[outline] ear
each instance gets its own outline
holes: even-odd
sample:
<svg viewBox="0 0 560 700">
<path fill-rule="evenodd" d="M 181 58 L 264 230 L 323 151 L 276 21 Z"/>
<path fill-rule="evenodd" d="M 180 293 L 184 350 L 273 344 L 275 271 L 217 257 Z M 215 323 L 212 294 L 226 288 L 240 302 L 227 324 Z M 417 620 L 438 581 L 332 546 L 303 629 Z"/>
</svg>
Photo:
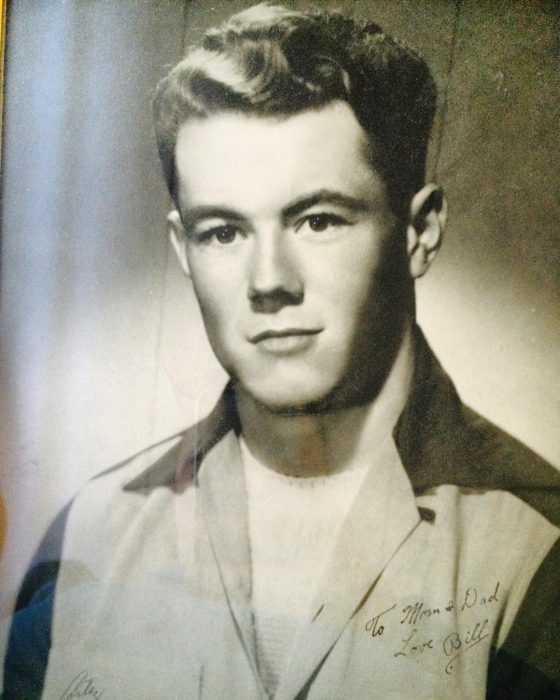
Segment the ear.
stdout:
<svg viewBox="0 0 560 700">
<path fill-rule="evenodd" d="M 427 272 L 441 245 L 443 233 L 447 218 L 447 203 L 442 190 L 436 185 L 431 183 L 426 185 L 414 195 L 411 202 L 409 223 L 407 229 L 407 250 L 409 258 L 409 267 L 412 278 L 419 278 Z"/>
<path fill-rule="evenodd" d="M 190 270 L 186 253 L 186 237 L 179 212 L 177 210 L 173 210 L 168 214 L 167 219 L 168 232 L 169 238 L 179 261 L 184 272 L 190 279 Z"/>
</svg>

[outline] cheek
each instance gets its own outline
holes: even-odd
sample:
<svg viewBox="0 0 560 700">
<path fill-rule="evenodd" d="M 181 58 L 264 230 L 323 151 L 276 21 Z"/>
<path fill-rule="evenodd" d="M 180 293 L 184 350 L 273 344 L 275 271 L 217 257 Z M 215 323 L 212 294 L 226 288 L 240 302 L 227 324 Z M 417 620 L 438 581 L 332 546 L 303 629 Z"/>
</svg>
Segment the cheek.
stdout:
<svg viewBox="0 0 560 700">
<path fill-rule="evenodd" d="M 199 279 L 193 273 L 192 278 L 194 293 L 198 303 L 206 331 L 212 344 L 223 334 L 223 329 L 229 313 L 231 310 L 228 306 L 228 300 L 230 297 L 224 293 L 224 288 L 219 284 L 214 284 L 206 277 Z"/>
<path fill-rule="evenodd" d="M 369 303 L 371 295 L 375 295 L 376 281 L 379 275 L 380 267 L 380 252 L 377 246 L 371 240 L 371 232 L 369 236 L 362 241 L 358 241 L 361 245 L 342 245 L 329 251 L 320 251 L 310 268 L 310 274 L 314 277 L 317 299 L 327 301 L 334 309 L 338 309 L 343 313 L 353 312 Z"/>
<path fill-rule="evenodd" d="M 239 288 L 239 283 L 232 274 L 233 267 L 226 259 L 209 260 L 203 255 L 191 253 L 189 260 L 190 274 L 195 295 L 197 299 L 206 322 L 221 317 L 227 317 L 235 301 L 241 292 Z"/>
</svg>

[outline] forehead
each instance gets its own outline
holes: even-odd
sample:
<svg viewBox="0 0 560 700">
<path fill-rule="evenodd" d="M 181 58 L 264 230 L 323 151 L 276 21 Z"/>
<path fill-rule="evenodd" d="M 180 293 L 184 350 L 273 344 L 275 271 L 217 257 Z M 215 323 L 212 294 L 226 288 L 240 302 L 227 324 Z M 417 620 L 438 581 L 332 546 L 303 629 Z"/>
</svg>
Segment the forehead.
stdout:
<svg viewBox="0 0 560 700">
<path fill-rule="evenodd" d="M 178 179 L 178 192 L 181 205 L 225 204 L 248 210 L 257 205 L 272 207 L 284 205 L 286 201 L 311 189 L 339 190 L 364 197 L 383 189 L 381 179 L 366 159 L 367 137 L 348 104 L 344 102 L 333 102 L 319 109 L 310 110 L 286 117 L 264 117 L 235 113 L 221 113 L 186 122 L 179 131 L 175 154 Z"/>
</svg>

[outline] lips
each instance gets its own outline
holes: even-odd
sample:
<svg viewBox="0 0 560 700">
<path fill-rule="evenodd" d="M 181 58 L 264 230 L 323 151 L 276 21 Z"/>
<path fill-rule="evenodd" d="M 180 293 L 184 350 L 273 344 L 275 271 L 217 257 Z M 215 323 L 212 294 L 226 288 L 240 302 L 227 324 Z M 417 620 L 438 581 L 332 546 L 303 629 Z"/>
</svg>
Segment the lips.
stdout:
<svg viewBox="0 0 560 700">
<path fill-rule="evenodd" d="M 310 336 L 318 334 L 321 330 L 316 329 L 288 328 L 279 330 L 270 329 L 257 334 L 249 339 L 253 343 L 257 343 L 270 338 L 281 338 L 297 336 Z"/>
<path fill-rule="evenodd" d="M 260 350 L 268 354 L 277 355 L 290 355 L 302 352 L 312 346 L 314 339 L 321 331 L 321 329 L 287 328 L 278 330 L 269 329 L 257 334 L 249 339 L 250 341 L 258 346 Z"/>
</svg>

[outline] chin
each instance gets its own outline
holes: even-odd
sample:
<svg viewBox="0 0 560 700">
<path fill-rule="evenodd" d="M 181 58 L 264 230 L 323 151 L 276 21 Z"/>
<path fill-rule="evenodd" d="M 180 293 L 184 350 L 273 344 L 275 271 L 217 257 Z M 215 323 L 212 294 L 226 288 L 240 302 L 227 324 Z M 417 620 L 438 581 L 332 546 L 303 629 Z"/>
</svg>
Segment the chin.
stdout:
<svg viewBox="0 0 560 700">
<path fill-rule="evenodd" d="M 333 409 L 333 392 L 331 388 L 306 386 L 299 385 L 297 386 L 284 385 L 281 389 L 277 386 L 268 390 L 263 387 L 247 387 L 246 391 L 256 402 L 272 413 L 284 415 L 301 415 L 323 413 Z"/>
</svg>

